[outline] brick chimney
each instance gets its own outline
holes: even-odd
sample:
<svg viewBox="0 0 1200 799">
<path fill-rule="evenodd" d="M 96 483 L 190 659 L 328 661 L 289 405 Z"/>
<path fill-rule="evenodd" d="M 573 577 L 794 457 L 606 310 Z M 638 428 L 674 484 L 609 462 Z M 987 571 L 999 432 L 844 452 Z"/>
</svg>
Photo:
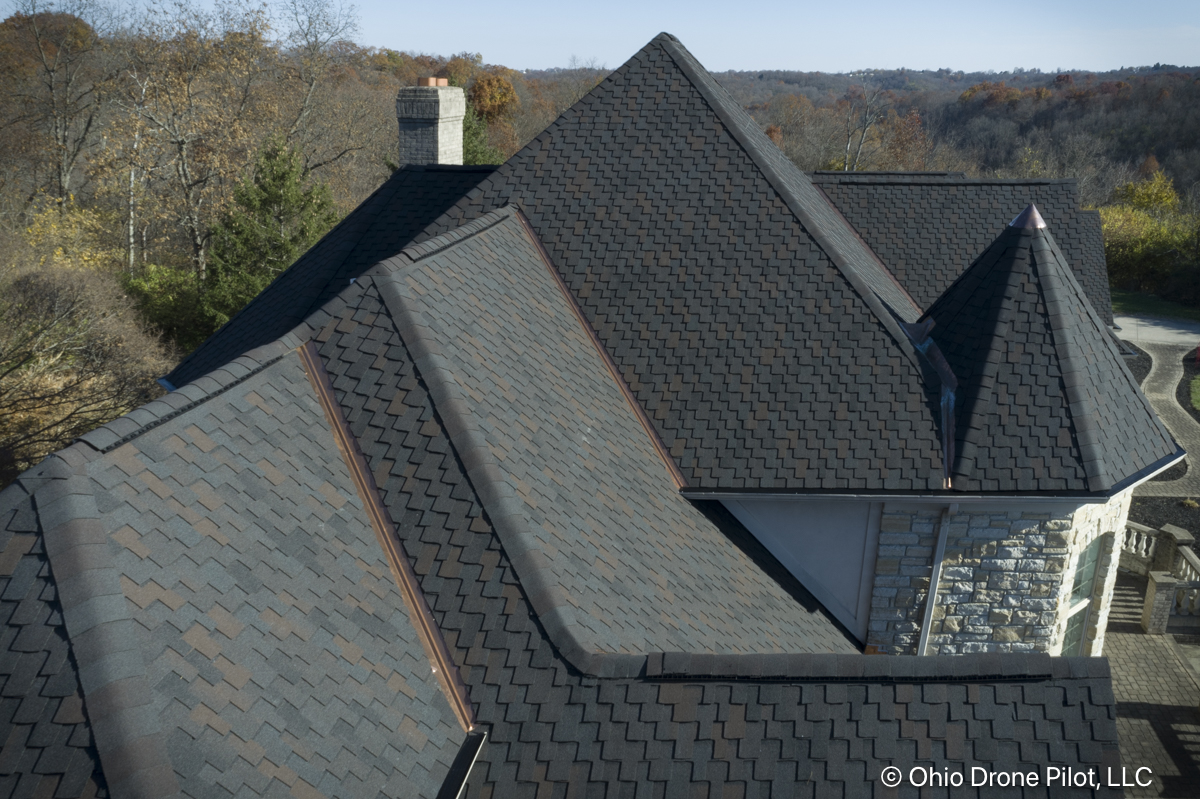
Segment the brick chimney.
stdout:
<svg viewBox="0 0 1200 799">
<path fill-rule="evenodd" d="M 417 86 L 400 88 L 397 98 L 397 114 L 399 126 L 399 163 L 416 165 L 447 164 L 461 165 L 463 161 L 463 121 L 466 109 L 465 93 L 461 88 L 448 86 L 447 78 L 418 78 Z"/>
</svg>

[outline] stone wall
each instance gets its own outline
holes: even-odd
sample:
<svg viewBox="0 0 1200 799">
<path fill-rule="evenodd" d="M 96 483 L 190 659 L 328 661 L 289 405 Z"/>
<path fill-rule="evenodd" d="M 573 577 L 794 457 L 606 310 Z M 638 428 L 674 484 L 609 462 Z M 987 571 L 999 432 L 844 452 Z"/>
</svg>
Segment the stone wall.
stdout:
<svg viewBox="0 0 1200 799">
<path fill-rule="evenodd" d="M 1108 621 L 1120 558 L 1121 541 L 1133 491 L 1126 490 L 1105 504 L 1084 505 L 1075 513 L 1070 546 L 1071 556 L 1064 573 L 1058 597 L 1059 614 L 1052 646 L 1049 651 L 1053 654 L 1059 653 L 1069 611 L 1069 596 L 1074 579 L 1076 556 L 1098 536 L 1103 536 L 1103 540 L 1089 618 L 1084 640 L 1083 655 L 1097 656 L 1103 654 L 1104 632 Z"/>
<path fill-rule="evenodd" d="M 1130 499 L 1127 491 L 1107 503 L 1047 508 L 1043 513 L 1014 504 L 983 509 L 962 506 L 949 517 L 945 555 L 931 626 L 928 654 L 1046 651 L 1057 654 L 1064 633 L 1076 555 L 1096 537 L 1122 530 Z M 930 505 L 909 507 L 889 502 L 882 517 L 867 644 L 876 651 L 893 654 L 916 654 L 937 541 L 941 509 Z M 1120 547 L 1115 535 L 1107 535 L 1100 561 L 1084 654 L 1101 653 Z"/>
</svg>

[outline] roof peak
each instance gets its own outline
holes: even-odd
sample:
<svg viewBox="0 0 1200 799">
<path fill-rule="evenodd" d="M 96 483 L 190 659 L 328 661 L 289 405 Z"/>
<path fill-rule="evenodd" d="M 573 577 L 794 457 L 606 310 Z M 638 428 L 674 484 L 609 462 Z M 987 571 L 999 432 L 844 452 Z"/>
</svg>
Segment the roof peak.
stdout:
<svg viewBox="0 0 1200 799">
<path fill-rule="evenodd" d="M 1035 205 L 1031 203 L 1009 223 L 1009 227 L 1019 229 L 1046 229 L 1047 225 Z"/>
<path fill-rule="evenodd" d="M 1007 485 L 1030 492 L 1079 490 L 1111 496 L 1177 456 L 1178 448 L 1147 403 L 1111 343 L 1105 324 L 1095 314 L 1035 206 L 1031 204 L 999 234 L 985 252 L 938 298 L 925 315 L 938 323 L 933 335 L 958 379 L 954 483 L 963 490 L 998 490 Z M 1022 398 L 1037 394 L 1036 406 Z"/>
</svg>

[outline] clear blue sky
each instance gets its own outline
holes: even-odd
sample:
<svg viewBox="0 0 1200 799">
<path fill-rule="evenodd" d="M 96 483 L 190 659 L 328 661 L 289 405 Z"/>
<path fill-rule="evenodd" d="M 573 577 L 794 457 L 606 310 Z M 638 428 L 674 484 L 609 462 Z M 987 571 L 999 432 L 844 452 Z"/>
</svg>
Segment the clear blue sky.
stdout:
<svg viewBox="0 0 1200 799">
<path fill-rule="evenodd" d="M 1200 65 L 1200 0 L 1071 0 L 988 2 L 940 2 L 936 0 L 864 0 L 769 2 L 618 0 L 584 3 L 537 0 L 451 0 L 441 3 L 407 3 L 394 0 L 355 0 L 360 21 L 359 42 L 369 45 L 438 54 L 466 51 L 483 53 L 485 61 L 520 69 L 565 66 L 572 56 L 616 68 L 661 30 L 675 34 L 711 71 L 771 69 L 840 72 L 864 68 L 960 69 L 970 71 L 1022 68 L 1107 70 L 1123 66 L 1155 64 Z"/>
</svg>

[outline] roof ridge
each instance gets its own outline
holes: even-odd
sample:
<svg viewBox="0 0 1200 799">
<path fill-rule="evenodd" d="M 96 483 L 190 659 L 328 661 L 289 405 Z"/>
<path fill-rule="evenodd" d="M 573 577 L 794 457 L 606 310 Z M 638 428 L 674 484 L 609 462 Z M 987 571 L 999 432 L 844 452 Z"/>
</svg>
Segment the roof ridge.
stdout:
<svg viewBox="0 0 1200 799">
<path fill-rule="evenodd" d="M 1064 277 L 1052 250 L 1045 248 L 1052 254 L 1044 265 L 1037 257 L 1040 243 L 1051 236 L 1042 223 L 1042 227 L 1026 228 L 1033 231 L 1033 240 L 1030 253 L 1033 268 L 1046 304 L 1052 339 L 1059 356 L 1060 368 L 1072 424 L 1078 438 L 1089 489 L 1103 491 L 1111 487 L 1113 481 L 1107 470 L 1095 429 L 1095 408 L 1079 378 L 1078 362 L 1084 355 L 1076 351 L 1075 341 L 1065 333 L 1069 323 L 1068 310 L 1071 277 Z"/>
<path fill-rule="evenodd" d="M 79 665 L 78 679 L 100 763 L 112 795 L 179 797 L 182 793 L 165 746 L 159 720 L 147 703 L 150 692 L 142 649 L 109 545 L 109 536 L 101 523 L 92 480 L 86 467 L 100 455 L 77 442 L 25 473 L 34 483 L 32 494 L 47 559 L 62 608 L 62 624 Z"/>
<path fill-rule="evenodd" d="M 465 398 L 465 393 L 422 311 L 407 298 L 397 279 L 400 269 L 393 269 L 387 273 L 370 275 L 418 371 L 428 387 L 429 394 L 470 481 L 486 511 L 543 627 L 565 659 L 584 673 L 613 677 L 634 677 L 643 670 L 647 655 L 603 654 L 575 634 L 580 628 L 574 609 L 560 587 L 546 577 L 550 572 L 545 553 L 527 544 L 522 530 L 530 522 L 521 502 L 503 472 Z M 446 250 L 515 217 L 515 209 L 508 205 L 480 217 L 463 228 L 476 228 L 467 232 L 456 230 L 428 240 L 430 254 Z M 521 237 L 529 238 L 525 225 L 518 225 Z"/>
<path fill-rule="evenodd" d="M 305 326 L 303 322 L 295 330 L 268 344 L 258 347 L 189 383 L 77 438 L 76 442 L 81 442 L 100 453 L 106 453 L 140 436 L 158 426 L 216 397 L 266 369 L 283 358 L 290 351 L 301 343 L 296 331 Z"/>
</svg>

